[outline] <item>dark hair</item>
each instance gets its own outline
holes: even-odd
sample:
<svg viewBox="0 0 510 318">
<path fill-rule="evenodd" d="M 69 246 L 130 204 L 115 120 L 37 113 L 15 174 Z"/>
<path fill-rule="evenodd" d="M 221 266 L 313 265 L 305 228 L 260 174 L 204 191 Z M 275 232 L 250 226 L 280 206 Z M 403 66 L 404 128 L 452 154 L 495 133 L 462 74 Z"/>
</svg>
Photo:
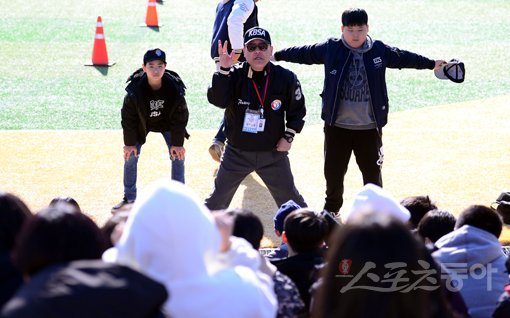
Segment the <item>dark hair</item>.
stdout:
<svg viewBox="0 0 510 318">
<path fill-rule="evenodd" d="M 410 279 L 411 284 L 422 276 L 413 274 L 414 270 L 424 269 L 419 265 L 419 260 L 424 260 L 424 250 L 420 244 L 412 235 L 402 222 L 380 213 L 372 213 L 364 216 L 362 220 L 349 222 L 334 233 L 334 238 L 328 252 L 328 257 L 322 278 L 322 284 L 317 291 L 317 296 L 312 309 L 313 317 L 429 317 L 431 292 L 416 288 L 405 292 L 399 291 L 379 291 L 375 288 L 348 288 L 353 284 L 352 280 L 357 279 L 353 286 L 374 286 L 386 290 L 395 281 L 391 280 L 385 282 L 383 278 L 392 270 L 388 268 L 388 263 L 405 264 L 406 277 Z M 378 277 L 382 280 L 376 281 L 374 277 Z M 367 271 L 366 265 L 370 266 Z"/>
<path fill-rule="evenodd" d="M 368 23 L 368 17 L 367 13 L 364 9 L 358 8 L 352 8 L 345 10 L 342 14 L 342 25 L 345 26 L 358 26 L 367 25 Z"/>
<path fill-rule="evenodd" d="M 24 202 L 18 197 L 10 193 L 0 192 L 0 252 L 4 252 L 11 251 L 14 246 L 16 238 L 20 231 L 24 222 L 32 216 L 31 212 Z"/>
<path fill-rule="evenodd" d="M 100 229 L 102 233 L 106 243 L 106 248 L 109 248 L 114 246 L 114 242 L 112 242 L 111 236 L 118 224 L 120 224 L 127 221 L 130 211 L 120 211 L 111 216 Z"/>
<path fill-rule="evenodd" d="M 412 229 L 417 228 L 418 224 L 422 218 L 428 211 L 432 210 L 437 209 L 437 206 L 430 200 L 429 196 L 410 196 L 401 200 L 400 204 L 409 210 L 411 217 L 409 223 Z"/>
<path fill-rule="evenodd" d="M 86 259 L 100 259 L 105 247 L 104 239 L 97 225 L 87 216 L 70 205 L 60 204 L 54 207 L 49 207 L 42 210 L 26 222 L 22 228 L 20 235 L 13 254 L 14 263 L 16 264 L 23 274 L 30 276 L 50 265 L 63 262 Z"/>
<path fill-rule="evenodd" d="M 234 224 L 233 231 L 232 235 L 238 237 L 246 239 L 253 247 L 253 248 L 258 250 L 264 233 L 263 225 L 260 219 L 257 215 L 250 211 L 245 209 L 230 209 L 226 211 L 234 216 Z"/>
<path fill-rule="evenodd" d="M 300 253 L 313 250 L 321 247 L 328 233 L 328 223 L 324 218 L 313 211 L 306 208 L 302 208 L 292 212 L 285 218 L 284 225 L 284 231 L 287 238 L 288 244 L 296 253 Z"/>
<path fill-rule="evenodd" d="M 418 233 L 423 239 L 428 238 L 434 243 L 440 238 L 445 235 L 453 231 L 455 226 L 456 220 L 455 216 L 451 213 L 447 211 L 443 210 L 439 210 L 435 209 L 430 211 L 426 213 L 418 224 L 417 229 Z"/>
<path fill-rule="evenodd" d="M 55 205 L 63 203 L 72 205 L 73 206 L 79 210 L 81 211 L 81 209 L 77 201 L 73 198 L 71 197 L 59 196 L 52 199 L 49 205 L 49 207 L 55 206 Z"/>
<path fill-rule="evenodd" d="M 486 231 L 494 235 L 495 235 L 498 239 L 501 233 L 503 224 L 501 218 L 495 211 L 488 207 L 480 205 L 472 205 L 461 212 L 459 216 L 455 225 L 455 230 L 465 225 L 470 225 Z"/>
</svg>

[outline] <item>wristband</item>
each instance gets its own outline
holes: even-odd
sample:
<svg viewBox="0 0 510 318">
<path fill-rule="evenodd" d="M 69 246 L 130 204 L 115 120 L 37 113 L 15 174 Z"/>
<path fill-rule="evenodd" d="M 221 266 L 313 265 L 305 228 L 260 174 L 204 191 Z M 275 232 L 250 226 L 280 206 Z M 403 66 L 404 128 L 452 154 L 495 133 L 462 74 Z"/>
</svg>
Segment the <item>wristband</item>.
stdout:
<svg viewBox="0 0 510 318">
<path fill-rule="evenodd" d="M 285 130 L 283 137 L 288 143 L 292 143 L 294 139 L 295 134 L 287 130 L 286 132 Z"/>
<path fill-rule="evenodd" d="M 218 71 L 220 74 L 225 75 L 229 75 L 230 73 L 230 68 L 225 68 L 221 66 L 220 67 Z"/>
<path fill-rule="evenodd" d="M 235 49 L 232 51 L 236 54 L 240 54 L 244 51 L 241 49 Z"/>
</svg>

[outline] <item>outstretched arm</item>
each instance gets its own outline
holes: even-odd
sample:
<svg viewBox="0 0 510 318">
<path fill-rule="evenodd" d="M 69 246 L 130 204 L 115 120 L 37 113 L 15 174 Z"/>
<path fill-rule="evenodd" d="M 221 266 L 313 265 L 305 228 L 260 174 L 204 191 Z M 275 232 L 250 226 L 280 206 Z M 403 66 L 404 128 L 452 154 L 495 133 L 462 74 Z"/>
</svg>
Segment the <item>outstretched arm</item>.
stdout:
<svg viewBox="0 0 510 318">
<path fill-rule="evenodd" d="M 303 64 L 324 64 L 326 59 L 327 47 L 328 42 L 324 42 L 315 44 L 296 47 L 291 47 L 284 49 L 278 51 L 274 53 L 274 60 L 279 61 L 284 61 Z"/>
</svg>

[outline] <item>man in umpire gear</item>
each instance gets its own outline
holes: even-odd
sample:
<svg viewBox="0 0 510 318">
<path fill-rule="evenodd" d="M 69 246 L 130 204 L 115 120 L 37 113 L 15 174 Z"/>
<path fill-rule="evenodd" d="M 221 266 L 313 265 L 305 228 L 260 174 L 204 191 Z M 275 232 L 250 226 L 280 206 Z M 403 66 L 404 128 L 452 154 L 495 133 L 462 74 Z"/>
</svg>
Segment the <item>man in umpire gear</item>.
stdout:
<svg viewBox="0 0 510 318">
<path fill-rule="evenodd" d="M 302 207 L 307 205 L 295 186 L 288 156 L 294 136 L 302 130 L 306 113 L 305 102 L 300 85 L 295 73 L 269 62 L 272 52 L 271 39 L 268 31 L 257 26 L 245 32 L 243 53 L 247 61 L 232 67 L 233 52 L 227 53 L 228 43 L 219 41 L 218 45 L 220 69 L 213 75 L 212 84 L 208 89 L 207 95 L 210 103 L 225 110 L 225 130 L 227 137 L 227 143 L 214 184 L 214 190 L 205 201 L 206 206 L 212 210 L 224 209 L 228 207 L 239 185 L 247 175 L 254 171 L 261 177 L 274 199 L 278 207 L 289 200 L 293 200 Z"/>
</svg>

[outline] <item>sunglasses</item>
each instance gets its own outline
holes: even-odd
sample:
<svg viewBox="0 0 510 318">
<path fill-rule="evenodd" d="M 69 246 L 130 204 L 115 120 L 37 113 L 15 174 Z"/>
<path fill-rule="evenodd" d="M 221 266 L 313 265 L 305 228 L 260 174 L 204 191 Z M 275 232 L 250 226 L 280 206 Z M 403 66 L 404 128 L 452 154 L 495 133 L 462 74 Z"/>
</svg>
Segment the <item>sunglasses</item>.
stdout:
<svg viewBox="0 0 510 318">
<path fill-rule="evenodd" d="M 248 44 L 247 43 L 246 48 L 248 52 L 252 52 L 256 50 L 257 48 L 261 51 L 266 51 L 268 48 L 268 44 L 264 42 L 258 44 Z"/>
</svg>

